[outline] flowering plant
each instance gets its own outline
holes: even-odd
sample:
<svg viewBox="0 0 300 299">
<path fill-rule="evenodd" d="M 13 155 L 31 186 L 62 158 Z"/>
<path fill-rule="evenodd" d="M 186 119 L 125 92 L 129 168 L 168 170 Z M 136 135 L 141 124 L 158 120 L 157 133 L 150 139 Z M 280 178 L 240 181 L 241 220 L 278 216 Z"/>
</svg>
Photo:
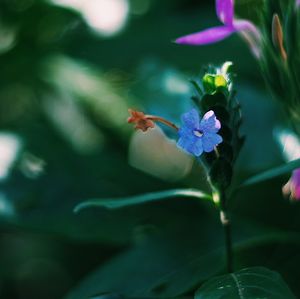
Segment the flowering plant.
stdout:
<svg viewBox="0 0 300 299">
<path fill-rule="evenodd" d="M 175 132 L 177 147 L 195 159 L 203 171 L 209 190 L 203 190 L 188 188 L 149 193 L 117 200 L 113 199 L 98 199 L 85 201 L 75 206 L 75 213 L 85 208 L 94 206 L 115 209 L 173 197 L 189 197 L 208 200 L 216 207 L 224 230 L 227 275 L 213 279 L 202 285 L 196 293 L 196 298 L 249 298 L 270 298 L 295 298 L 281 279 L 276 274 L 264 268 L 256 268 L 244 269 L 235 273 L 234 256 L 232 232 L 232 212 L 229 204 L 236 194 L 241 188 L 265 181 L 283 174 L 292 173 L 290 180 L 283 186 L 283 191 L 292 201 L 300 200 L 299 159 L 275 168 L 267 170 L 247 179 L 238 186 L 232 183 L 235 173 L 235 164 L 246 137 L 241 134 L 242 115 L 241 106 L 237 100 L 232 71 L 232 62 L 226 62 L 219 67 L 210 67 L 201 77 L 191 81 L 196 90 L 192 98 L 195 107 L 188 111 L 182 111 L 181 120 L 177 119 L 175 124 L 169 120 L 160 116 L 152 115 L 136 110 L 129 109 L 128 123 L 133 123 L 136 129 L 141 130 L 146 134 L 155 128 L 158 123 L 171 127 Z M 261 70 L 267 84 L 275 97 L 284 104 L 284 109 L 291 118 L 295 130 L 300 136 L 299 127 L 300 91 L 299 87 L 300 69 L 300 44 L 295 33 L 300 33 L 299 8 L 299 1 L 288 1 L 284 4 L 278 0 L 265 2 L 259 26 L 246 19 L 238 19 L 234 14 L 234 0 L 216 0 L 216 14 L 223 25 L 207 29 L 181 37 L 176 39 L 175 43 L 196 46 L 218 42 L 235 33 L 239 33 L 247 43 L 254 56 L 260 64 Z M 276 291 L 276 296 L 261 288 L 256 278 L 272 280 L 271 285 Z M 244 277 L 253 277 L 248 284 Z M 279 286 L 277 290 L 276 286 L 276 280 Z"/>
</svg>

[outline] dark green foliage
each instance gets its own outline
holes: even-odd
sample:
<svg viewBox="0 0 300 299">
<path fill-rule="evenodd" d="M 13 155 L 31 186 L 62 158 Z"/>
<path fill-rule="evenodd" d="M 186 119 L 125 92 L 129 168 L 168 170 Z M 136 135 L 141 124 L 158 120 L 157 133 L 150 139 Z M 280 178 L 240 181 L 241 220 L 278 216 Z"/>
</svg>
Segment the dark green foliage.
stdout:
<svg viewBox="0 0 300 299">
<path fill-rule="evenodd" d="M 281 299 L 294 299 L 296 298 L 291 292 L 279 274 L 268 269 L 257 267 L 255 268 L 249 268 L 241 270 L 240 271 L 215 278 L 207 282 L 196 292 L 195 299 L 220 299 L 224 298 L 237 299 L 251 299 L 258 298 Z"/>
<path fill-rule="evenodd" d="M 191 109 L 189 79 L 210 62 L 217 64 L 228 60 L 233 61 L 238 78 L 236 87 L 243 112 L 243 123 L 240 118 L 240 107 L 235 100 L 235 92 L 229 93 L 224 86 L 207 86 L 206 90 L 196 82 L 192 82 L 198 92 L 193 99 L 203 113 L 213 108 L 222 120 L 221 134 L 224 140 L 219 146 L 219 158 L 213 153 L 206 154 L 205 159 L 211 168 L 211 176 L 221 189 L 229 184 L 234 161 L 234 177 L 239 183 L 253 174 L 263 173 L 244 183 L 249 187 L 239 189 L 237 196 L 230 198 L 229 203 L 232 218 L 235 260 L 235 270 L 257 265 L 262 265 L 279 272 L 295 294 L 300 297 L 299 279 L 300 225 L 298 204 L 291 205 L 281 197 L 281 189 L 296 164 L 273 169 L 277 165 L 284 165 L 280 149 L 273 138 L 272 128 L 285 125 L 278 108 L 264 89 L 258 67 L 244 44 L 236 35 L 218 44 L 201 48 L 182 47 L 170 42 L 177 36 L 219 24 L 215 16 L 214 1 L 170 0 L 130 0 L 128 20 L 123 30 L 114 36 L 106 37 L 93 32 L 80 11 L 41 0 L 0 0 L 0 133 L 16 134 L 22 145 L 8 171 L 8 176 L 0 180 L 0 299 L 56 299 L 67 298 L 90 299 L 145 299 L 170 298 L 191 299 L 199 287 L 212 278 L 223 274 L 225 270 L 223 231 L 214 205 L 209 201 L 197 199 L 203 189 L 209 192 L 204 172 L 195 162 L 187 176 L 174 183 L 135 169 L 128 163 L 128 148 L 131 143 L 132 128 L 126 123 L 127 108 L 136 107 L 148 112 L 166 117 L 178 124 L 182 113 Z M 299 12 L 294 10 L 283 13 L 287 52 L 289 56 L 290 81 L 286 80 L 286 73 L 281 71 L 282 64 L 272 46 L 268 48 L 270 55 L 264 66 L 273 90 L 288 102 L 293 91 L 288 89 L 299 76 L 299 33 L 295 29 L 299 24 Z M 109 198 L 108 202 L 94 203 L 123 209 L 84 209 L 77 214 L 73 213 L 74 206 L 90 198 Z M 237 14 L 243 16 L 259 12 L 258 5 L 262 0 L 237 1 Z M 153 151 L 159 155 L 158 143 L 154 142 L 147 146 L 145 157 L 156 163 L 156 157 L 146 155 Z M 167 152 L 164 163 L 175 166 L 177 161 Z M 8 152 L 1 147 L 0 167 L 7 154 L 13 154 L 11 148 Z M 188 198 L 186 190 L 195 192 L 197 198 Z M 169 138 L 176 139 L 175 133 L 165 130 Z M 130 199 L 125 202 L 117 202 L 111 198 Z M 163 200 L 158 196 L 177 196 Z M 148 193 L 148 197 L 134 197 Z"/>
<path fill-rule="evenodd" d="M 291 173 L 293 170 L 300 167 L 300 159 L 297 159 L 278 167 L 273 168 L 254 176 L 249 178 L 245 181 L 243 182 L 242 186 L 246 186 L 262 182 L 266 180 L 271 180 L 269 179 L 275 178 L 282 175 Z"/>
<path fill-rule="evenodd" d="M 263 35 L 262 52 L 262 56 L 260 60 L 263 75 L 273 95 L 279 100 L 289 116 L 297 131 L 300 118 L 300 62 L 299 58 L 300 54 L 300 40 L 299 42 L 300 26 L 299 9 L 296 9 L 295 0 L 282 1 L 278 0 L 265 1 L 265 6 L 262 16 L 262 31 Z M 287 58 L 282 57 L 280 50 L 273 40 L 272 35 L 276 34 L 272 25 L 272 19 L 276 13 L 279 17 L 283 33 L 283 45 Z"/>
<path fill-rule="evenodd" d="M 184 198 L 185 197 L 189 197 L 198 199 L 202 199 L 211 200 L 210 195 L 203 192 L 199 190 L 193 189 L 176 189 L 174 190 L 170 190 L 153 193 L 144 194 L 120 199 L 110 198 L 112 199 L 91 199 L 81 203 L 74 208 L 74 212 L 76 213 L 83 209 L 91 207 L 101 207 L 109 209 L 116 209 L 125 207 L 133 205 L 138 205 L 147 203 L 155 201 L 159 201 L 171 198 L 180 197 Z"/>
<path fill-rule="evenodd" d="M 212 163 L 211 168 L 209 174 L 210 178 L 214 185 L 218 190 L 225 190 L 230 186 L 231 180 L 233 174 L 232 167 L 229 161 L 226 157 L 221 157 L 219 158 L 218 158 Z"/>
</svg>

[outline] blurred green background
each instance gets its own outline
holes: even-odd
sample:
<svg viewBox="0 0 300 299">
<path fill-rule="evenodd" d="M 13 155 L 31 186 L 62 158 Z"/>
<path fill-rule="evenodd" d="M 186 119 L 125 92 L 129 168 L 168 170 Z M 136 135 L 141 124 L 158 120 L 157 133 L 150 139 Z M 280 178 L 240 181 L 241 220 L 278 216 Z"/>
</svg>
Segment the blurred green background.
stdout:
<svg viewBox="0 0 300 299">
<path fill-rule="evenodd" d="M 105 292 L 123 293 L 128 297 L 191 297 L 195 288 L 208 278 L 224 271 L 223 237 L 216 210 L 210 204 L 178 199 L 117 210 L 87 209 L 78 214 L 72 212 L 75 205 L 86 198 L 117 197 L 181 187 L 203 188 L 204 179 L 200 168 L 188 157 L 177 150 L 158 129 L 150 137 L 135 133 L 126 120 L 130 107 L 157 114 L 179 123 L 181 113 L 190 108 L 193 91 L 188 80 L 198 77 L 208 64 L 219 64 L 227 60 L 234 61 L 236 75 L 236 86 L 244 115 L 243 133 L 248 137 L 236 167 L 235 183 L 253 174 L 284 162 L 280 148 L 274 139 L 273 128 L 286 125 L 282 113 L 265 88 L 256 62 L 243 42 L 236 35 L 216 45 L 201 47 L 186 47 L 171 43 L 176 37 L 217 24 L 213 1 L 178 0 L 50 0 L 1 0 L 0 5 L 0 282 L 0 298 L 23 299 L 89 298 Z M 289 177 L 282 177 L 253 187 L 241 189 L 231 201 L 235 247 L 235 269 L 263 265 L 280 272 L 296 295 L 300 296 L 299 278 L 300 272 L 300 233 L 299 206 L 289 204 L 281 195 L 281 186 Z M 237 1 L 237 12 L 243 16 L 254 16 L 260 1 Z M 168 137 L 173 138 L 172 132 L 165 130 Z"/>
</svg>

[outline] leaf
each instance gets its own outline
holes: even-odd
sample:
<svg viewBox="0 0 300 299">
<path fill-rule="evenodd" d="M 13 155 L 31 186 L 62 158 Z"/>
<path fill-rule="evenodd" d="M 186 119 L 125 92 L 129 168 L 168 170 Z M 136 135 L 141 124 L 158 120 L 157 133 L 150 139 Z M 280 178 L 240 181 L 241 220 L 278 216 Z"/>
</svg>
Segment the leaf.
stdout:
<svg viewBox="0 0 300 299">
<path fill-rule="evenodd" d="M 226 107 L 227 103 L 227 99 L 223 93 L 221 92 L 217 92 L 213 94 L 206 94 L 202 97 L 201 102 L 201 106 L 204 111 L 210 110 L 215 106 L 219 106 Z"/>
<path fill-rule="evenodd" d="M 261 182 L 289 173 L 290 173 L 295 169 L 299 167 L 300 167 L 300 158 L 296 160 L 292 161 L 285 164 L 281 166 L 277 167 L 271 169 L 254 176 L 247 179 L 239 186 L 242 187 L 252 185 Z"/>
<path fill-rule="evenodd" d="M 145 299 L 147 298 L 131 297 L 126 297 L 120 294 L 112 293 L 108 293 L 110 294 L 103 294 L 90 297 L 87 299 Z M 184 296 L 186 297 L 177 297 L 177 299 L 191 299 L 191 297 L 190 297 Z M 150 298 L 152 297 L 150 297 L 146 299 L 156 299 L 156 297 Z M 170 299 L 172 299 L 171 297 Z"/>
<path fill-rule="evenodd" d="M 294 299 L 296 298 L 291 292 L 286 284 L 278 273 L 263 267 L 255 267 L 243 269 L 237 272 L 217 277 L 210 280 L 201 286 L 197 291 L 195 295 L 195 299 L 219 299 L 223 298 L 238 299 L 266 298 L 271 299 Z"/>
<path fill-rule="evenodd" d="M 105 293 L 103 294 L 97 295 L 87 298 L 90 299 L 123 299 L 126 298 L 120 295 L 121 294 L 111 293 Z"/>
<path fill-rule="evenodd" d="M 154 236 L 144 238 L 124 252 L 96 268 L 95 272 L 89 274 L 72 289 L 65 299 L 78 299 L 87 298 L 93 294 L 114 293 L 121 294 L 127 298 L 149 298 L 153 297 L 160 298 L 173 298 L 187 294 L 191 294 L 192 290 L 197 290 L 200 284 L 214 276 L 223 273 L 225 264 L 225 254 L 223 238 L 223 230 L 218 221 L 218 215 L 209 213 L 206 209 L 202 213 L 196 212 L 197 217 L 189 215 L 189 221 L 180 221 L 175 229 L 176 224 L 172 224 L 172 232 L 160 232 Z M 253 256 L 252 252 L 263 245 L 272 244 L 277 248 L 283 244 L 291 248 L 296 248 L 295 253 L 298 253 L 296 244 L 300 244 L 299 234 L 295 233 L 290 234 L 273 232 L 261 226 L 257 227 L 250 223 L 246 223 L 235 218 L 236 227 L 235 232 L 239 231 L 235 238 L 234 250 L 236 254 L 251 257 L 255 260 L 263 253 L 259 252 L 258 256 Z M 289 284 L 295 282 L 297 290 L 297 276 L 289 276 Z M 282 255 L 277 262 L 274 267 L 281 261 Z M 291 271 L 289 267 L 285 271 Z"/>
<path fill-rule="evenodd" d="M 111 198 L 105 199 L 91 199 L 78 204 L 74 209 L 75 214 L 76 213 L 85 208 L 94 207 L 103 207 L 109 209 L 114 209 L 151 202 L 174 197 L 191 197 L 201 199 L 212 200 L 211 196 L 199 190 L 195 189 L 175 189 L 166 191 L 146 193 L 141 195 L 126 197 L 122 199 Z"/>
<path fill-rule="evenodd" d="M 204 215 L 203 216 L 210 229 L 209 231 L 205 225 L 198 229 L 199 238 L 193 238 L 195 231 L 183 229 L 181 233 L 175 233 L 170 237 L 168 234 L 158 235 L 152 238 L 145 239 L 126 251 L 103 264 L 79 283 L 64 299 L 76 299 L 89 298 L 92 294 L 111 293 L 121 294 L 127 298 L 172 298 L 180 296 L 193 289 L 201 283 L 222 271 L 224 265 L 222 239 L 222 232 L 221 227 L 216 225 Z M 182 235 L 178 240 L 178 234 Z M 210 238 L 213 233 L 214 238 Z"/>
</svg>

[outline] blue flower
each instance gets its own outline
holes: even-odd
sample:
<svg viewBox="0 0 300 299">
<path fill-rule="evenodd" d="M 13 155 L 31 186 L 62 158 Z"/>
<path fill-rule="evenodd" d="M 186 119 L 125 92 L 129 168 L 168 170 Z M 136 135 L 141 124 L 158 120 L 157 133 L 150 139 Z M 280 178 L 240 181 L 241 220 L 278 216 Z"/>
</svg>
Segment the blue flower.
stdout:
<svg viewBox="0 0 300 299">
<path fill-rule="evenodd" d="M 180 137 L 177 143 L 178 147 L 195 156 L 200 156 L 203 152 L 209 152 L 213 151 L 215 147 L 223 141 L 222 137 L 219 135 L 217 133 L 221 127 L 221 123 L 216 117 L 212 110 L 208 111 L 203 117 L 201 122 L 199 118 L 199 114 L 196 109 L 192 109 L 192 110 L 182 115 L 182 120 L 183 124 L 180 128 L 178 133 Z"/>
</svg>

